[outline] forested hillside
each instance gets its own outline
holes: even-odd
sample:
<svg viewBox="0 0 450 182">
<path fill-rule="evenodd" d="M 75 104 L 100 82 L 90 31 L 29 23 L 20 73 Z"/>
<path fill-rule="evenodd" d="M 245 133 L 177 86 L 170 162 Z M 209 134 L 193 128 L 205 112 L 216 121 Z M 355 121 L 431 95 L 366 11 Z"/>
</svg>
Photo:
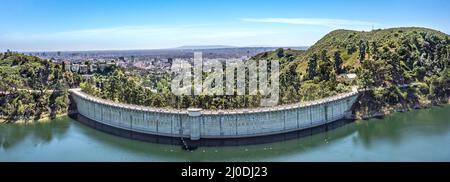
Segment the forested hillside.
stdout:
<svg viewBox="0 0 450 182">
<path fill-rule="evenodd" d="M 256 55 L 257 59 L 278 59 L 287 60 L 282 70 L 281 77 L 286 79 L 282 81 L 284 98 L 289 92 L 289 87 L 294 86 L 294 90 L 301 91 L 305 88 L 314 87 L 320 92 L 338 88 L 334 82 L 337 75 L 349 73 L 356 73 L 358 77 L 354 84 L 367 90 L 357 106 L 361 115 L 370 115 L 387 110 L 419 107 L 433 103 L 447 102 L 450 95 L 449 69 L 450 59 L 450 43 L 448 34 L 425 28 L 391 28 L 393 29 L 376 30 L 368 32 L 362 32 L 346 30 L 338 30 L 331 32 L 306 51 L 294 51 L 285 56 L 282 50 Z M 297 97 L 301 98 L 305 92 L 299 92 Z"/>
<path fill-rule="evenodd" d="M 46 117 L 50 117 L 54 118 L 57 114 L 61 114 L 66 113 L 69 101 L 67 89 L 72 86 L 77 86 L 80 81 L 80 77 L 64 70 L 61 65 L 53 63 L 49 61 L 40 59 L 36 57 L 10 52 L 0 53 L 0 116 L 2 120 L 10 121 L 25 120 L 37 120 Z"/>
</svg>

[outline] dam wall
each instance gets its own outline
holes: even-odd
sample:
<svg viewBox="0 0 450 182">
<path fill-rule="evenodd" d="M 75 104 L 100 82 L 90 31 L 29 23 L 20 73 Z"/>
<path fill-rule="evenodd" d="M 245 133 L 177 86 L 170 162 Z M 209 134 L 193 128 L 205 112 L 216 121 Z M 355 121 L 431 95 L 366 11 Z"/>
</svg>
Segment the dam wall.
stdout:
<svg viewBox="0 0 450 182">
<path fill-rule="evenodd" d="M 314 127 L 326 124 L 344 118 L 350 114 L 351 107 L 356 100 L 359 94 L 355 89 L 351 92 L 311 102 L 265 108 L 230 110 L 204 110 L 198 109 L 176 110 L 146 107 L 117 103 L 101 99 L 88 95 L 77 89 L 70 90 L 71 96 L 77 107 L 78 113 L 94 121 L 113 127 L 135 132 L 146 134 L 162 136 L 190 138 L 192 140 L 198 140 L 202 138 L 208 139 L 237 138 L 262 136 L 285 133 Z"/>
</svg>

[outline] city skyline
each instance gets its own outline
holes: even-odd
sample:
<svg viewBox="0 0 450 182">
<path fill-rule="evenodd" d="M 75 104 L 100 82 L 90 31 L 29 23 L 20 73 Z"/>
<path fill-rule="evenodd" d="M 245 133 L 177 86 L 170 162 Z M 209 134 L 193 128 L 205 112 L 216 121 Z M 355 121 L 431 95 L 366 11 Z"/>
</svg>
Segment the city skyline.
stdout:
<svg viewBox="0 0 450 182">
<path fill-rule="evenodd" d="M 333 1 L 307 2 L 287 1 L 282 2 L 272 1 L 247 1 L 243 2 L 233 1 L 221 2 L 200 0 L 194 2 L 176 1 L 133 1 L 127 2 L 113 1 L 84 1 L 20 0 L 2 2 L 3 8 L 10 10 L 0 12 L 0 17 L 4 20 L 0 35 L 0 52 L 9 49 L 16 51 L 69 51 L 156 49 L 171 48 L 190 45 L 267 46 L 281 47 L 288 46 L 310 46 L 320 39 L 324 35 L 333 30 L 340 29 L 363 30 L 367 31 L 380 28 L 416 26 L 437 29 L 447 34 L 450 30 L 450 26 L 446 19 L 450 13 L 445 9 L 450 2 L 442 0 L 437 0 L 426 2 L 398 0 L 393 1 L 362 2 L 349 0 L 345 3 Z"/>
</svg>

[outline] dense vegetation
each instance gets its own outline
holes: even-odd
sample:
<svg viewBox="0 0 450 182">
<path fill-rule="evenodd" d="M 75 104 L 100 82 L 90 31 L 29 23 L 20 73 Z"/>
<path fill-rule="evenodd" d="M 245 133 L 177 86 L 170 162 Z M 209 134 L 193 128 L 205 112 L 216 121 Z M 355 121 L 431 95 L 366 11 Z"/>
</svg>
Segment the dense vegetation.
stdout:
<svg viewBox="0 0 450 182">
<path fill-rule="evenodd" d="M 265 97 L 260 94 L 254 95 L 250 95 L 247 90 L 245 95 L 222 96 L 214 95 L 209 95 L 204 92 L 200 95 L 196 96 L 189 95 L 177 96 L 172 93 L 170 87 L 170 81 L 174 75 L 167 74 L 151 75 L 134 70 L 117 69 L 112 74 L 100 75 L 98 74 L 90 80 L 81 84 L 81 88 L 88 93 L 102 98 L 119 102 L 154 107 L 175 108 L 179 109 L 192 107 L 208 109 L 226 109 L 249 108 L 260 107 L 261 99 Z M 296 73 L 282 73 L 280 77 L 281 89 L 280 91 L 282 96 L 279 100 L 281 104 L 295 103 L 301 101 L 306 101 L 333 95 L 342 92 L 348 91 L 350 84 L 344 81 L 339 81 L 334 77 L 329 81 L 323 80 L 324 85 L 314 84 L 307 84 L 301 87 Z M 278 58 L 282 67 L 291 61 L 293 55 L 289 55 L 290 50 L 279 49 L 280 53 Z M 260 63 L 254 58 L 247 61 L 254 61 L 258 64 Z M 207 77 L 209 73 L 204 73 L 203 80 Z M 248 87 L 248 75 L 246 78 L 247 83 L 246 87 Z M 224 64 L 224 72 L 226 69 L 226 64 Z M 267 65 L 270 65 L 270 59 Z"/>
<path fill-rule="evenodd" d="M 391 109 L 404 109 L 413 108 L 432 103 L 448 102 L 450 94 L 449 63 L 450 46 L 449 36 L 441 32 L 423 28 L 394 28 L 382 30 L 376 30 L 369 32 L 361 32 L 346 30 L 337 30 L 328 34 L 305 52 L 297 51 L 297 56 L 284 68 L 283 73 L 295 72 L 303 84 L 319 85 L 324 81 L 328 83 L 333 80 L 334 74 L 349 73 L 356 73 L 358 77 L 356 85 L 366 89 L 358 104 L 356 104 L 357 110 L 360 114 L 368 116 Z M 280 53 L 275 52 L 261 54 L 256 57 L 274 59 Z M 331 61 L 325 58 L 330 57 Z"/>
<path fill-rule="evenodd" d="M 67 88 L 77 86 L 80 81 L 80 77 L 69 72 L 65 72 L 63 68 L 60 64 L 55 64 L 46 60 L 42 60 L 38 58 L 8 51 L 5 53 L 0 53 L 0 119 L 8 121 L 27 120 L 37 120 L 43 117 L 49 117 L 53 118 L 59 114 L 66 113 L 69 102 Z"/>
<path fill-rule="evenodd" d="M 357 110 L 364 115 L 369 115 L 391 106 L 416 107 L 428 102 L 447 102 L 450 95 L 449 84 L 449 53 L 450 45 L 449 36 L 441 32 L 423 28 L 395 28 L 368 32 L 362 32 L 346 30 L 338 30 L 331 32 L 306 51 L 283 49 L 259 54 L 249 61 L 263 60 L 280 60 L 280 104 L 284 104 L 317 99 L 343 92 L 348 91 L 351 86 L 357 85 L 361 88 L 367 88 L 357 106 Z M 122 70 L 117 70 L 112 74 L 105 76 L 98 76 L 86 83 L 82 84 L 83 90 L 91 94 L 120 102 L 157 107 L 179 108 L 196 107 L 211 109 L 230 109 L 237 108 L 258 107 L 261 96 L 210 96 L 206 95 L 177 97 L 171 94 L 169 83 L 171 75 L 167 74 L 157 78 L 131 73 L 126 73 Z M 342 79 L 344 74 L 354 73 L 358 75 L 357 80 Z M 150 85 L 158 91 L 157 94 L 146 88 L 141 85 Z"/>
<path fill-rule="evenodd" d="M 80 84 L 82 90 L 92 95 L 117 102 L 148 106 L 152 107 L 173 108 L 187 108 L 192 107 L 214 109 L 228 109 L 254 107 L 259 107 L 261 96 L 252 96 L 248 95 L 244 96 L 212 96 L 204 94 L 197 96 L 183 95 L 185 96 L 176 96 L 171 92 L 170 85 L 171 75 L 165 74 L 154 77 L 143 76 L 135 73 L 128 72 L 122 69 L 116 69 L 113 73 L 106 75 L 97 75 L 88 81 Z"/>
</svg>

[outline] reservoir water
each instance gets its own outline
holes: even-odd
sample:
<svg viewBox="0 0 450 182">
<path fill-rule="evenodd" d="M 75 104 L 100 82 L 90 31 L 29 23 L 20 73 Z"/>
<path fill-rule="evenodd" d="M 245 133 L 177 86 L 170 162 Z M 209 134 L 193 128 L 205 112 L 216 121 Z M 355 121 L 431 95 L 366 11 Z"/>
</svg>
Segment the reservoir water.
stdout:
<svg viewBox="0 0 450 182">
<path fill-rule="evenodd" d="M 402 113 L 396 113 L 381 119 L 373 119 L 353 122 L 329 131 L 288 140 L 271 143 L 239 146 L 201 147 L 194 151 L 185 151 L 178 145 L 159 144 L 132 140 L 111 135 L 91 128 L 68 117 L 60 118 L 51 122 L 28 124 L 0 124 L 0 161 L 284 161 L 288 162 L 301 161 L 450 161 L 450 105 L 445 105 Z"/>
</svg>

